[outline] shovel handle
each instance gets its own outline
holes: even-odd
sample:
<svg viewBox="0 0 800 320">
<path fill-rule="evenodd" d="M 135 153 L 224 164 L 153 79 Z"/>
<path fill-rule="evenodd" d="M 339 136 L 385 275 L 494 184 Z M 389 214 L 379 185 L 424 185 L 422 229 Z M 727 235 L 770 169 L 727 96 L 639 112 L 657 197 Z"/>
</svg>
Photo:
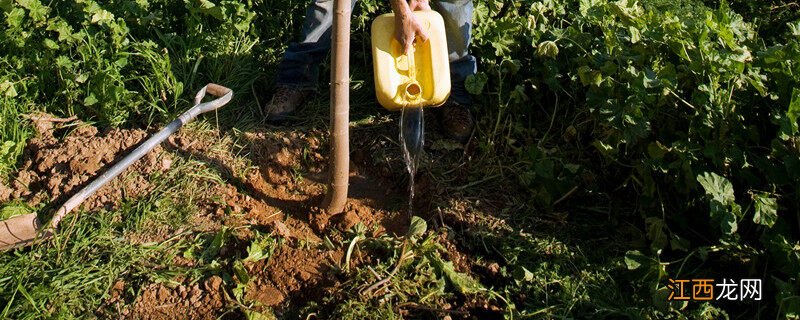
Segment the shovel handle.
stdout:
<svg viewBox="0 0 800 320">
<path fill-rule="evenodd" d="M 99 189 L 121 173 L 187 123 L 191 121 L 200 114 L 218 109 L 226 104 L 232 99 L 233 93 L 231 89 L 216 84 L 210 83 L 205 86 L 199 91 L 195 97 L 195 106 L 183 113 L 179 118 L 174 120 L 160 131 L 142 143 L 133 151 L 66 201 L 56 212 L 48 225 L 50 231 L 54 232 L 61 220 L 70 212 Z M 201 103 L 202 100 L 206 93 L 219 97 L 209 102 Z"/>
<path fill-rule="evenodd" d="M 217 97 L 221 97 L 228 93 L 232 91 L 232 90 L 226 87 L 217 84 L 211 83 L 209 83 L 206 87 L 206 91 L 211 94 Z"/>
<path fill-rule="evenodd" d="M 229 102 L 232 97 L 232 90 L 226 87 L 213 83 L 209 83 L 198 91 L 195 97 L 194 102 L 198 109 L 192 108 L 186 114 L 189 118 L 193 118 L 200 114 L 215 110 Z M 206 93 L 208 93 L 214 96 L 218 97 L 218 99 L 205 103 L 201 103 Z M 189 113 L 197 110 L 196 114 L 187 115 Z"/>
</svg>

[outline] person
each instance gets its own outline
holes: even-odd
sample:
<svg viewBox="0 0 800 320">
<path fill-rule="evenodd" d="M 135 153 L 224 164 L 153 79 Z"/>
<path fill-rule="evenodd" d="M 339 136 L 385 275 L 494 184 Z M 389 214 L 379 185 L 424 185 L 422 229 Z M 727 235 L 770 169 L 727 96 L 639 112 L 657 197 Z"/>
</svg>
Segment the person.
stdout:
<svg viewBox="0 0 800 320">
<path fill-rule="evenodd" d="M 426 41 L 427 37 L 412 12 L 416 10 L 435 10 L 443 17 L 447 39 L 451 77 L 451 93 L 449 99 L 441 106 L 436 109 L 443 133 L 450 138 L 463 142 L 471 135 L 475 122 L 470 110 L 472 101 L 463 83 L 468 76 L 476 73 L 477 66 L 475 57 L 469 54 L 469 46 L 471 35 L 473 5 L 471 0 L 437 0 L 432 5 L 426 0 L 390 0 L 395 17 L 396 37 L 406 51 L 409 52 L 416 37 L 418 41 Z M 290 43 L 278 68 L 275 92 L 271 100 L 266 106 L 267 120 L 272 123 L 280 123 L 301 106 L 315 93 L 319 74 L 319 64 L 330 51 L 333 14 L 333 0 L 316 0 L 308 6 L 299 42 Z"/>
</svg>

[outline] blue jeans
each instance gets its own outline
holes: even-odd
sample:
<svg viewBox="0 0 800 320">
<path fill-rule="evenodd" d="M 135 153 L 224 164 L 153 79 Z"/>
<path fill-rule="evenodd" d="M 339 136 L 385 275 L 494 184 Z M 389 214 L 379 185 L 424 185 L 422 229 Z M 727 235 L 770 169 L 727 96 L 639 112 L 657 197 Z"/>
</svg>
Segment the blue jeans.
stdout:
<svg viewBox="0 0 800 320">
<path fill-rule="evenodd" d="M 309 89 L 315 89 L 318 80 L 320 63 L 329 52 L 331 44 L 331 33 L 333 14 L 333 0 L 315 0 L 307 9 L 301 37 L 298 42 L 290 44 L 284 54 L 284 58 L 278 67 L 277 85 L 286 87 Z M 471 105 L 471 99 L 464 86 L 465 77 L 476 73 L 476 58 L 468 53 L 471 34 L 473 5 L 471 0 L 435 0 L 431 4 L 432 8 L 442 15 L 445 25 L 449 55 L 451 78 L 451 92 L 450 99 L 460 104 L 467 106 Z M 353 0 L 353 7 L 358 1 Z"/>
</svg>

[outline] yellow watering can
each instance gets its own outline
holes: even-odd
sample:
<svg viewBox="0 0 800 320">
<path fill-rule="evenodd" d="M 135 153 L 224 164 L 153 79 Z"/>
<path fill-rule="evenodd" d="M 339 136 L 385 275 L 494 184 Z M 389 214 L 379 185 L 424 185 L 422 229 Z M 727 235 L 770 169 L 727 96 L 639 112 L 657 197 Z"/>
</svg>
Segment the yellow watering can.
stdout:
<svg viewBox="0 0 800 320">
<path fill-rule="evenodd" d="M 397 111 L 407 107 L 415 108 L 433 106 L 438 106 L 444 103 L 449 96 L 451 87 L 448 54 L 444 23 L 441 15 L 434 11 L 415 11 L 414 14 L 428 36 L 429 40 L 422 43 L 415 43 L 412 53 L 407 56 L 402 49 L 402 45 L 395 39 L 395 19 L 393 13 L 384 14 L 375 19 L 372 25 L 371 34 L 376 97 L 380 104 L 388 110 Z"/>
</svg>

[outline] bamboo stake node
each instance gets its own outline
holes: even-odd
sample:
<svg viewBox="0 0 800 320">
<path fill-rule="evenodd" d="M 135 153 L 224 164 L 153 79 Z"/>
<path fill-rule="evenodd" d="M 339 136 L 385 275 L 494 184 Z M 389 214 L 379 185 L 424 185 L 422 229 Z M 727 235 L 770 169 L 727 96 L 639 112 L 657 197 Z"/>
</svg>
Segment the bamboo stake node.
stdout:
<svg viewBox="0 0 800 320">
<path fill-rule="evenodd" d="M 330 101 L 331 101 L 330 119 L 331 123 L 331 143 L 330 174 L 327 194 L 323 206 L 327 214 L 334 214 L 342 212 L 346 206 L 349 181 L 349 61 L 351 0 L 334 0 L 333 32 L 331 33 L 333 46 L 332 56 Z"/>
</svg>

